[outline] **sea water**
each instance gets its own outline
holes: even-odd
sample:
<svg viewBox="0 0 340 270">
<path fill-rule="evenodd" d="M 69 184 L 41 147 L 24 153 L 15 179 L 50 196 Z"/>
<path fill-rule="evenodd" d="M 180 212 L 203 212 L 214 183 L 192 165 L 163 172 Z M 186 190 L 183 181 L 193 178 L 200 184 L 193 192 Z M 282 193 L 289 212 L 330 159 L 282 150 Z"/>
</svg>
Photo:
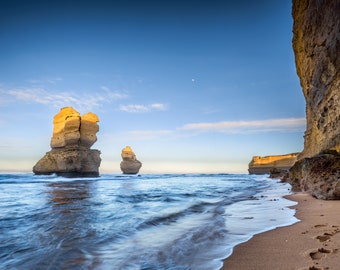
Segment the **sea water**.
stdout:
<svg viewBox="0 0 340 270">
<path fill-rule="evenodd" d="M 10 174 L 0 174 L 0 269 L 151 269 L 181 269 L 209 270 L 220 269 L 224 259 L 230 255 L 234 246 L 249 239 L 255 234 L 278 227 L 295 223 L 294 210 L 287 208 L 295 203 L 281 197 L 290 193 L 290 185 L 262 176 L 239 174 L 182 174 L 134 175 L 104 174 L 97 178 L 66 178 L 54 176 L 35 176 L 31 174 Z"/>
</svg>

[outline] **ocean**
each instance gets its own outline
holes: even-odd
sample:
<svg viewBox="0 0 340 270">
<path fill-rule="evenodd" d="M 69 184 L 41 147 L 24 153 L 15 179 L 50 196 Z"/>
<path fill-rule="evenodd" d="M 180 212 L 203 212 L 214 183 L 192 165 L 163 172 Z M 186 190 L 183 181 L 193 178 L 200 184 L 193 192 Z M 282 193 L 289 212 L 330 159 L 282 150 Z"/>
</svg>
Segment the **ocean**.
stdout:
<svg viewBox="0 0 340 270">
<path fill-rule="evenodd" d="M 296 204 L 281 197 L 290 193 L 290 185 L 263 175 L 233 174 L 147 174 L 137 175 L 103 174 L 98 178 L 66 178 L 54 176 L 38 176 L 28 173 L 2 173 L 0 177 L 0 269 L 89 269 L 128 270 L 132 269 L 207 270 L 221 269 L 224 259 L 230 255 L 235 245 L 247 241 L 255 234 L 278 227 L 292 224 L 298 221 L 294 216 L 295 211 L 287 207 Z"/>
</svg>

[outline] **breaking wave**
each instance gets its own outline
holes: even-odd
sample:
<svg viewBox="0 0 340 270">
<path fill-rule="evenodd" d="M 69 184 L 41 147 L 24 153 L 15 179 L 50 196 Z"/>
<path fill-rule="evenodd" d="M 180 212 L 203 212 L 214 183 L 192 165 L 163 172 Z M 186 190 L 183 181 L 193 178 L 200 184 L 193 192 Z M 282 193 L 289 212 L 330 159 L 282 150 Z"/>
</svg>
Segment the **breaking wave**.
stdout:
<svg viewBox="0 0 340 270">
<path fill-rule="evenodd" d="M 249 239 L 254 234 L 280 226 L 288 225 L 297 221 L 294 217 L 294 211 L 288 208 L 295 203 L 281 197 L 288 194 L 290 186 L 262 176 L 235 174 L 185 174 L 129 175 L 105 174 L 98 178 L 64 178 L 53 175 L 47 176 L 35 176 L 31 174 L 8 174 L 0 174 L 0 269 L 171 269 L 220 269 L 224 258 L 230 255 L 234 246 Z"/>
</svg>

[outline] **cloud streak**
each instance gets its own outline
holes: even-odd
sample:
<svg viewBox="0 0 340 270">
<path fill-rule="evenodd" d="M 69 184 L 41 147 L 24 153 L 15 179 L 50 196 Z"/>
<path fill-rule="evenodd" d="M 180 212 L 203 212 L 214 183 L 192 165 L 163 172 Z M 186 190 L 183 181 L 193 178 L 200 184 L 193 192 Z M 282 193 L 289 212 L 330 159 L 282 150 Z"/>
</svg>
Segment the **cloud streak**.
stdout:
<svg viewBox="0 0 340 270">
<path fill-rule="evenodd" d="M 63 79 L 59 77 L 54 77 L 56 78 L 39 79 L 32 79 L 28 80 L 29 83 L 34 84 L 47 84 L 45 83 L 50 84 L 56 84 L 61 81 L 63 81 Z"/>
<path fill-rule="evenodd" d="M 305 118 L 285 118 L 281 119 L 254 120 L 250 121 L 227 121 L 206 123 L 193 123 L 184 125 L 181 129 L 186 131 L 207 132 L 213 132 L 234 134 L 239 133 L 252 133 L 275 132 L 291 132 L 304 131 L 305 129 L 306 122 Z"/>
<path fill-rule="evenodd" d="M 152 103 L 154 104 L 146 105 L 133 104 L 125 105 L 121 105 L 119 106 L 119 110 L 126 112 L 133 113 L 144 113 L 154 111 L 163 111 L 167 109 L 167 107 L 165 104 L 159 103 Z"/>
<path fill-rule="evenodd" d="M 160 139 L 164 140 L 171 139 L 186 138 L 198 135 L 202 133 L 211 133 L 234 134 L 249 134 L 262 133 L 277 132 L 281 133 L 286 132 L 303 132 L 305 129 L 305 118 L 283 118 L 281 119 L 253 120 L 254 121 L 229 121 L 206 123 L 186 124 L 179 128 L 164 130 L 140 130 L 130 131 L 120 137 L 126 139 L 139 141 L 146 140 L 153 140 Z"/>
<path fill-rule="evenodd" d="M 17 88 L 4 91 L 6 90 L 0 90 L 0 95 L 3 97 L 7 97 L 8 102 L 10 97 L 24 102 L 31 103 L 37 103 L 58 108 L 72 105 L 76 107 L 81 110 L 83 109 L 90 110 L 96 107 L 101 107 L 103 103 L 109 103 L 117 100 L 122 99 L 127 97 L 127 95 L 116 91 L 111 91 L 107 89 L 100 91 L 94 94 L 84 93 L 80 95 L 72 92 L 60 92 L 56 93 L 51 91 L 49 91 L 44 88 Z"/>
</svg>

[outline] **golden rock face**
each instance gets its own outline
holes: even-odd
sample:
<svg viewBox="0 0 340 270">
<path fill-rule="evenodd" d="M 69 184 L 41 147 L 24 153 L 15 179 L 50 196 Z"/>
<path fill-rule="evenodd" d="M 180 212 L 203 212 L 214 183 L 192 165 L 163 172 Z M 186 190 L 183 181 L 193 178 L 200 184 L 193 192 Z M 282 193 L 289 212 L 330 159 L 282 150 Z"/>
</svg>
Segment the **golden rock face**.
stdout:
<svg viewBox="0 0 340 270">
<path fill-rule="evenodd" d="M 307 125 L 305 135 L 304 148 L 301 157 L 311 157 L 325 150 L 332 149 L 340 152 L 340 97 L 339 93 L 340 77 L 340 66 L 339 55 L 340 41 L 339 37 L 340 29 L 340 6 L 338 1 L 326 1 L 322 3 L 319 1 L 297 0 L 293 0 L 293 6 L 292 13 L 294 21 L 293 32 L 293 46 L 297 73 L 300 79 L 300 83 L 306 100 L 306 113 Z"/>
<path fill-rule="evenodd" d="M 304 139 L 304 149 L 298 160 L 289 171 L 289 181 L 294 190 L 306 191 L 315 197 L 322 199 L 340 199 L 340 186 L 339 182 L 340 168 L 340 97 L 339 93 L 340 79 L 340 66 L 339 55 L 340 41 L 339 37 L 340 29 L 340 8 L 339 1 L 323 1 L 293 0 L 292 13 L 294 21 L 293 30 L 293 47 L 297 72 L 306 102 L 306 116 L 307 124 Z"/>
<path fill-rule="evenodd" d="M 92 122 L 94 123 L 99 122 L 99 119 L 97 115 L 91 112 L 84 114 L 81 118 L 83 119 L 81 120 Z"/>
<path fill-rule="evenodd" d="M 122 151 L 121 155 L 123 160 L 136 160 L 136 157 L 131 147 L 130 146 L 126 146 L 126 147 L 122 149 Z"/>
<path fill-rule="evenodd" d="M 80 145 L 89 148 L 97 141 L 96 133 L 99 131 L 99 127 L 97 123 L 98 121 L 99 123 L 99 119 L 97 115 L 91 112 L 86 114 L 85 114 L 81 117 L 80 134 Z"/>
<path fill-rule="evenodd" d="M 294 164 L 297 159 L 298 154 L 296 153 L 294 154 L 279 155 L 267 156 L 262 157 L 260 156 L 254 156 L 252 162 L 253 165 L 273 165 L 276 163 L 282 166 L 282 165 L 291 166 Z"/>
<path fill-rule="evenodd" d="M 53 125 L 54 123 L 53 135 L 51 141 L 51 148 L 58 148 L 65 147 L 66 145 L 70 146 L 77 145 L 80 138 L 80 134 L 79 130 L 80 124 L 80 120 L 81 118 L 79 113 L 71 107 L 62 108 L 58 114 L 54 116 Z"/>
<path fill-rule="evenodd" d="M 54 125 L 52 138 L 50 143 L 52 150 L 46 153 L 44 157 L 39 160 L 33 168 L 33 172 L 36 174 L 50 174 L 55 173 L 62 176 L 69 177 L 95 177 L 99 176 L 99 168 L 101 161 L 100 150 L 90 149 L 97 139 L 96 134 L 99 129 L 97 122 L 99 122 L 98 116 L 93 113 L 87 113 L 81 117 L 79 113 L 71 107 L 66 107 L 61 109 L 59 113 L 54 116 Z"/>
<path fill-rule="evenodd" d="M 142 163 L 136 159 L 136 157 L 131 147 L 130 146 L 126 146 L 126 147 L 122 149 L 122 151 L 121 155 L 123 160 L 120 164 L 120 167 L 123 173 L 126 174 L 137 174 L 142 166 Z"/>
<path fill-rule="evenodd" d="M 85 114 L 81 117 L 79 113 L 71 107 L 63 107 L 60 111 L 54 118 L 53 125 L 54 123 L 53 135 L 51 139 L 51 148 L 53 149 L 67 147 L 75 147 L 82 146 L 86 148 L 90 148 L 97 140 L 96 134 L 99 130 L 99 126 L 97 124 L 99 120 L 98 116 L 92 112 Z"/>
<path fill-rule="evenodd" d="M 290 154 L 281 155 L 263 156 L 254 156 L 249 164 L 249 168 L 248 169 L 249 173 L 254 174 L 265 174 L 270 173 L 270 170 L 274 168 L 279 169 L 285 170 L 289 170 L 294 164 L 297 160 L 299 153 L 292 153 Z"/>
</svg>

